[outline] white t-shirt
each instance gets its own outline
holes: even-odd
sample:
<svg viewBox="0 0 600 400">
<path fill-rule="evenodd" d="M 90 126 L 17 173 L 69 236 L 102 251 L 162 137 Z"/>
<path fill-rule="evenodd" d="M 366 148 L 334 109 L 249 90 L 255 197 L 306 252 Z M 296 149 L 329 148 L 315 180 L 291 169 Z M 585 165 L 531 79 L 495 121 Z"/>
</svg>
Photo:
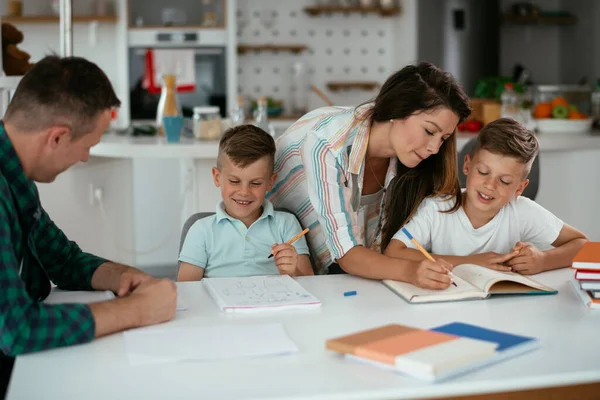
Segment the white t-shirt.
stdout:
<svg viewBox="0 0 600 400">
<path fill-rule="evenodd" d="M 428 198 L 422 202 L 414 216 L 406 225 L 406 229 L 422 246 L 433 254 L 463 256 L 488 252 L 496 252 L 500 254 L 509 253 L 517 242 L 521 241 L 532 244 L 541 250 L 551 248 L 551 244 L 555 241 L 564 225 L 563 221 L 535 202 L 523 196 L 519 196 L 504 206 L 494 218 L 485 225 L 477 229 L 473 228 L 471 223 L 462 207 L 451 213 L 445 213 L 439 212 L 451 209 L 455 202 L 455 198 L 443 197 Z M 393 239 L 402 241 L 408 248 L 417 248 L 401 230 L 394 235 Z"/>
</svg>

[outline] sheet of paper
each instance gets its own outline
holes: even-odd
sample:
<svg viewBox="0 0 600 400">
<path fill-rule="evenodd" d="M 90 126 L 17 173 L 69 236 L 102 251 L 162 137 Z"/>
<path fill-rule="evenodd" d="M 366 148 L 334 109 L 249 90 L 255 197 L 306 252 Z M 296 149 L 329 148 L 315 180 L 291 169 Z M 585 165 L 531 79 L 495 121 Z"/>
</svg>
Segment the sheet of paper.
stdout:
<svg viewBox="0 0 600 400">
<path fill-rule="evenodd" d="M 194 360 L 208 361 L 213 360 L 271 356 L 295 353 L 298 349 L 294 342 L 287 335 L 281 323 L 272 323 L 268 324 L 210 326 L 198 327 L 178 327 L 158 326 L 142 329 L 132 330 L 124 332 L 127 356 L 131 365 L 138 365 Z"/>
<path fill-rule="evenodd" d="M 206 278 L 202 280 L 213 299 L 221 309 L 268 308 L 299 306 L 320 306 L 321 302 L 292 278 L 286 275 L 270 275 L 268 276 L 257 276 L 237 278 Z"/>
<path fill-rule="evenodd" d="M 44 303 L 48 304 L 71 303 L 91 303 L 109 300 L 115 298 L 114 294 L 110 291 L 70 291 L 60 290 L 55 288 L 45 300 Z"/>
<path fill-rule="evenodd" d="M 50 294 L 44 302 L 44 303 L 49 304 L 72 303 L 85 303 L 87 304 L 109 300 L 115 298 L 115 295 L 110 291 L 67 291 L 54 288 Z M 176 309 L 176 311 L 183 311 L 187 310 L 187 305 L 178 294 Z"/>
</svg>

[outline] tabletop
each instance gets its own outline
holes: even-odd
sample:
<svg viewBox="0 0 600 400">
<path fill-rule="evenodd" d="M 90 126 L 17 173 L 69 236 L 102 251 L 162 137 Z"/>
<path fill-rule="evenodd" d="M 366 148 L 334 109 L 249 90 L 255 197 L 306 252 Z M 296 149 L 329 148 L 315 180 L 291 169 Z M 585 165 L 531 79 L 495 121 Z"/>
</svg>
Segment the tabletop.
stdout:
<svg viewBox="0 0 600 400">
<path fill-rule="evenodd" d="M 600 347 L 596 344 L 600 325 L 600 313 L 586 308 L 578 298 L 568 279 L 572 271 L 565 269 L 538 274 L 535 279 L 559 290 L 558 295 L 497 297 L 486 300 L 410 305 L 378 282 L 346 275 L 299 277 L 298 281 L 322 301 L 321 309 L 241 314 L 220 312 L 200 282 L 178 283 L 179 294 L 188 307 L 187 311 L 179 312 L 171 323 L 174 327 L 281 322 L 287 333 L 300 349 L 296 354 L 274 357 L 201 362 L 193 361 L 131 367 L 127 360 L 123 334 L 115 334 L 84 345 L 46 351 L 17 357 L 7 399 L 55 398 L 117 399 L 154 398 L 192 399 L 375 399 L 426 398 L 474 394 L 600 382 Z M 327 339 L 390 323 L 396 323 L 422 328 L 428 328 L 459 320 L 485 327 L 538 338 L 542 346 L 537 350 L 440 383 L 431 384 L 366 364 L 349 361 L 324 349 Z M 344 297 L 343 292 L 357 290 L 357 296 Z"/>
</svg>

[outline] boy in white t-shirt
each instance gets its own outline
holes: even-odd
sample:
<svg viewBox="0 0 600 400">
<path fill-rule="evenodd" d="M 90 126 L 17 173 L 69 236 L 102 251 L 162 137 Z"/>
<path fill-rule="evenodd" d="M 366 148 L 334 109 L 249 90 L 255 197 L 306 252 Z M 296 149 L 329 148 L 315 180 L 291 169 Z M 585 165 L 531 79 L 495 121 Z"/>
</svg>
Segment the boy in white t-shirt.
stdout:
<svg viewBox="0 0 600 400">
<path fill-rule="evenodd" d="M 467 176 L 466 187 L 459 199 L 451 197 L 433 197 L 423 201 L 412 218 L 405 226 L 410 234 L 437 258 L 441 258 L 454 266 L 466 263 L 471 263 L 502 271 L 513 271 L 524 274 L 534 274 L 571 265 L 574 257 L 588 239 L 583 233 L 566 224 L 550 212 L 530 199 L 520 196 L 529 182 L 527 178 L 539 148 L 538 140 L 533 133 L 512 119 L 499 119 L 489 124 L 480 132 L 471 155 L 465 157 L 463 171 Z M 395 235 L 385 251 L 388 256 L 420 260 L 424 257 L 400 229 Z M 454 207 L 457 200 L 462 204 L 459 208 Z"/>
</svg>

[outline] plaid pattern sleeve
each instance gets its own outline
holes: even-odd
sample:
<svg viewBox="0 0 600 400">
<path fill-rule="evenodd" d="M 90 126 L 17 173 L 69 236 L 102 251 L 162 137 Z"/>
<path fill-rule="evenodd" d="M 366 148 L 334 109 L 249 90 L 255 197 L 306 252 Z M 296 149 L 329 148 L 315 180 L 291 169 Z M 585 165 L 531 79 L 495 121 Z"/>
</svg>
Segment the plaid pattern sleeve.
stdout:
<svg viewBox="0 0 600 400">
<path fill-rule="evenodd" d="M 95 332 L 95 323 L 89 306 L 82 304 L 47 305 L 32 298 L 28 292 L 27 288 L 19 273 L 19 264 L 11 236 L 10 223 L 4 207 L 0 204 L 0 351 L 6 355 L 15 356 L 26 353 L 57 347 L 88 342 L 93 340 Z"/>
<path fill-rule="evenodd" d="M 59 288 L 67 290 L 93 290 L 91 286 L 91 278 L 97 268 L 107 260 L 82 251 L 76 243 L 68 240 L 64 233 L 53 222 L 43 208 L 40 208 L 38 227 L 34 232 L 34 237 L 39 259 L 50 278 Z"/>
</svg>

